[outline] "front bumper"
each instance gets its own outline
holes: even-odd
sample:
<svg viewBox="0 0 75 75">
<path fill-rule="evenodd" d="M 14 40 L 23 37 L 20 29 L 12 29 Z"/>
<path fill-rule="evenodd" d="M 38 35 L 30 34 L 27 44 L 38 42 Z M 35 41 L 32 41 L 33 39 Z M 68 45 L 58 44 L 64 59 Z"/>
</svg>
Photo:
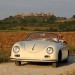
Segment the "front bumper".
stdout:
<svg viewBox="0 0 75 75">
<path fill-rule="evenodd" d="M 57 62 L 57 60 L 55 59 L 29 59 L 17 58 L 10 58 L 10 60 L 15 61 L 19 61 L 32 62 Z"/>
</svg>

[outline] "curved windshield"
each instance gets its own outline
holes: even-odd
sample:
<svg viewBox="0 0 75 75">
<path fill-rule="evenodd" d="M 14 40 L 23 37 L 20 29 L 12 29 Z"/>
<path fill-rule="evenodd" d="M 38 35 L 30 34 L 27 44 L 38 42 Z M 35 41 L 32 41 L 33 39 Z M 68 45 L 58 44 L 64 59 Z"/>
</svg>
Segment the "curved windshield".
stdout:
<svg viewBox="0 0 75 75">
<path fill-rule="evenodd" d="M 28 41 L 33 40 L 44 40 L 49 41 L 47 40 L 51 41 L 54 41 L 54 39 L 58 38 L 58 35 L 53 33 L 45 33 L 41 32 L 43 33 L 39 32 L 38 33 L 34 32 L 36 33 L 31 33 L 28 37 L 27 39 Z"/>
</svg>

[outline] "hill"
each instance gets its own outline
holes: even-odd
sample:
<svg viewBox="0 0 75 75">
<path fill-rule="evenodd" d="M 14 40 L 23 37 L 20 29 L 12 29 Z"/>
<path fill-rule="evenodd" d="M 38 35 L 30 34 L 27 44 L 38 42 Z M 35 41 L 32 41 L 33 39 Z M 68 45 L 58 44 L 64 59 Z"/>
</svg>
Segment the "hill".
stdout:
<svg viewBox="0 0 75 75">
<path fill-rule="evenodd" d="M 2 20 L 0 20 L 0 30 L 24 30 L 28 31 L 26 30 L 37 31 L 49 31 L 53 32 L 62 31 L 75 31 L 75 18 L 68 19 L 64 17 L 57 17 L 54 15 L 50 16 L 44 15 L 45 16 L 41 16 L 37 15 L 39 16 L 35 16 L 31 15 L 33 16 L 27 16 L 23 17 L 19 16 L 9 16 L 9 17 Z"/>
</svg>

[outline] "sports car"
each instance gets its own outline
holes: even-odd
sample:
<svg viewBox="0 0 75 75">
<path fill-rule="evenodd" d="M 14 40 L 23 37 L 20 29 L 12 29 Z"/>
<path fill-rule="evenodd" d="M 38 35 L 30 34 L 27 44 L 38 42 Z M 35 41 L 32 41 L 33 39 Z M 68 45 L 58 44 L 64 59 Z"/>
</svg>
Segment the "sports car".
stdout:
<svg viewBox="0 0 75 75">
<path fill-rule="evenodd" d="M 47 62 L 51 63 L 53 67 L 57 67 L 59 62 L 65 61 L 63 62 L 68 62 L 69 55 L 69 51 L 68 48 L 67 43 L 63 42 L 65 41 L 61 39 L 59 39 L 59 36 L 57 34 L 48 32 L 33 32 L 32 34 L 31 32 L 25 41 L 20 41 L 14 44 L 12 48 L 11 53 L 10 59 L 16 62 L 14 63 L 19 66 L 20 66 L 22 61 L 25 62 Z"/>
</svg>

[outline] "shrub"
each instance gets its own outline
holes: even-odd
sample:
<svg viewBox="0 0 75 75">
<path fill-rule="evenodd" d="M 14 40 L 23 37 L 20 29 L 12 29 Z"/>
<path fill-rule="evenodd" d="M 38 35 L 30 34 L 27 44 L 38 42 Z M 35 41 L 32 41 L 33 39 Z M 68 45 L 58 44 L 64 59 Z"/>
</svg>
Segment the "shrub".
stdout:
<svg viewBox="0 0 75 75">
<path fill-rule="evenodd" d="M 0 50 L 0 63 L 4 62 L 8 62 L 10 59 L 10 50 Z"/>
</svg>

